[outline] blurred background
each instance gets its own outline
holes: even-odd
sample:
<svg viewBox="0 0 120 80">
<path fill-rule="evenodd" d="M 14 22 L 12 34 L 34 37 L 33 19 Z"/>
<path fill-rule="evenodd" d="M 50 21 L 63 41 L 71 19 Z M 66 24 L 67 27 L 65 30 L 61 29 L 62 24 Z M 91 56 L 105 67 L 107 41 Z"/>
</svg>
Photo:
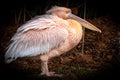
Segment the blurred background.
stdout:
<svg viewBox="0 0 120 80">
<path fill-rule="evenodd" d="M 62 6 L 71 8 L 75 11 L 72 11 L 81 17 L 83 17 L 84 13 L 84 9 L 86 6 L 86 18 L 91 19 L 96 18 L 102 16 L 107 16 L 105 15 L 109 16 L 114 17 L 117 19 L 119 19 L 119 6 L 118 1 L 114 0 L 113 2 L 113 0 L 109 1 L 99 0 L 64 0 L 66 1 L 60 0 L 12 0 L 14 1 L 1 0 L 0 3 L 1 14 L 0 16 L 1 24 L 3 24 L 3 25 L 7 23 L 8 25 L 11 21 L 12 20 L 16 19 L 14 18 L 19 18 L 24 21 L 28 20 L 32 17 L 37 16 L 35 15 L 40 15 L 44 13 L 45 13 L 45 11 L 49 9 L 53 6 L 57 5 L 58 6 Z"/>
<path fill-rule="evenodd" d="M 120 73 L 120 34 L 119 30 L 120 26 L 120 15 L 119 8 L 120 8 L 118 0 L 111 0 L 107 1 L 103 0 L 8 0 L 1 0 L 0 3 L 0 55 L 0 71 L 1 79 L 10 79 L 14 80 L 23 79 L 21 80 L 27 79 L 31 80 L 29 79 L 37 80 L 35 79 L 46 80 L 96 80 L 111 79 L 115 80 L 116 79 L 120 79 L 119 75 Z M 40 63 L 39 56 L 28 58 L 21 58 L 10 64 L 4 64 L 4 56 L 6 49 L 10 42 L 11 37 L 13 36 L 17 29 L 19 27 L 27 21 L 36 16 L 40 15 L 45 14 L 45 12 L 53 6 L 57 5 L 55 6 L 61 6 L 71 8 L 73 13 L 74 14 L 80 17 L 85 19 L 93 24 L 102 30 L 102 34 L 98 33 L 85 29 L 85 36 L 84 51 L 82 51 L 82 46 L 83 41 L 80 42 L 79 45 L 69 52 L 58 57 L 50 60 L 49 64 L 50 66 L 50 70 L 54 71 L 58 73 L 66 75 L 61 78 L 48 78 L 44 76 L 37 76 L 35 75 L 40 73 Z"/>
</svg>

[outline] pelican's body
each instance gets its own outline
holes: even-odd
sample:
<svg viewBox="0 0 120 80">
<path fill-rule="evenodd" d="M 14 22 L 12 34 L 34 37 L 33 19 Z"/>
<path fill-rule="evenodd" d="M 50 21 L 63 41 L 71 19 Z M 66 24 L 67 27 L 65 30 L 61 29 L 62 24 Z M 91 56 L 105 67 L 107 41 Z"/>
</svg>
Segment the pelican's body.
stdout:
<svg viewBox="0 0 120 80">
<path fill-rule="evenodd" d="M 16 33 L 12 38 L 12 42 L 9 46 L 7 51 L 5 55 L 5 59 L 6 63 L 9 63 L 15 60 L 19 57 L 32 56 L 40 55 L 41 54 L 40 58 L 42 62 L 41 69 L 42 72 L 41 75 L 45 74 L 48 76 L 54 76 L 55 74 L 51 72 L 49 72 L 47 64 L 48 60 L 49 59 L 53 57 L 58 56 L 68 51 L 77 45 L 80 41 L 82 37 L 82 25 L 87 27 L 88 29 L 90 25 L 91 26 L 92 26 L 91 30 L 99 31 L 100 33 L 100 30 L 91 24 L 84 20 L 77 17 L 68 13 L 72 12 L 71 11 L 70 9 L 63 7 L 55 7 L 47 11 L 47 14 L 40 16 L 36 17 L 33 19 L 29 21 L 25 24 L 23 25 L 19 28 L 18 29 Z M 80 22 L 77 20 L 81 20 Z M 72 18 L 74 19 L 69 19 Z M 81 25 L 80 23 L 81 21 Z"/>
</svg>

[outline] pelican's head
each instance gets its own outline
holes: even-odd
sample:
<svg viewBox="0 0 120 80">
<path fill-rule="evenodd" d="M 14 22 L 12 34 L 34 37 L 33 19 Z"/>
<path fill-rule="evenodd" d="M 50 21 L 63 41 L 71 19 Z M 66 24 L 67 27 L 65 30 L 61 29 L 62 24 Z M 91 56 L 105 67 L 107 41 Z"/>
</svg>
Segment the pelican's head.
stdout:
<svg viewBox="0 0 120 80">
<path fill-rule="evenodd" d="M 65 19 L 69 18 L 67 16 L 68 13 L 71 13 L 71 9 L 63 7 L 54 6 L 54 7 L 51 8 L 53 9 L 48 10 L 46 13 L 50 14 L 55 15 L 61 18 Z"/>
<path fill-rule="evenodd" d="M 77 21 L 83 26 L 86 28 L 90 29 L 91 30 L 101 32 L 100 28 L 99 30 L 98 28 L 87 21 L 73 14 L 72 15 L 72 10 L 68 8 L 64 7 L 55 6 L 53 7 L 45 13 L 55 15 L 57 16 L 64 19 L 69 19 L 69 18 L 73 19 Z"/>
</svg>

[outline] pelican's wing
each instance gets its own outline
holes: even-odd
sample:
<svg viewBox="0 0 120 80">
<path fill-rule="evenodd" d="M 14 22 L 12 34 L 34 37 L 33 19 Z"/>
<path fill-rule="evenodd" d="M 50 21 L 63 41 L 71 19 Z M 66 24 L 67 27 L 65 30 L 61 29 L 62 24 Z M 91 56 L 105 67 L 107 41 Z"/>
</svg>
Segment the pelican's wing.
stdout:
<svg viewBox="0 0 120 80">
<path fill-rule="evenodd" d="M 35 56 L 39 54 L 43 54 L 49 52 L 51 49 L 56 48 L 63 43 L 65 43 L 63 42 L 67 39 L 68 35 L 68 31 L 64 28 L 58 27 L 60 26 L 46 28 L 45 25 L 44 25 L 42 29 L 34 29 L 33 27 L 33 30 L 31 26 L 29 29 L 30 30 L 25 30 L 28 28 L 24 27 L 23 31 L 19 32 L 18 32 L 14 35 L 12 39 L 12 43 L 9 46 L 5 55 L 5 59 L 6 63 L 9 63 L 14 60 L 18 58 L 19 57 L 31 56 Z M 41 23 L 40 26 L 42 27 Z M 22 28 L 21 29 L 22 31 Z"/>
<path fill-rule="evenodd" d="M 49 15 L 43 15 L 41 16 L 37 16 L 30 20 L 25 23 L 25 24 L 18 28 L 17 32 L 30 30 L 31 29 L 42 29 L 52 27 L 56 27 L 57 24 L 53 21 L 58 19 L 58 17 L 57 16 Z"/>
</svg>

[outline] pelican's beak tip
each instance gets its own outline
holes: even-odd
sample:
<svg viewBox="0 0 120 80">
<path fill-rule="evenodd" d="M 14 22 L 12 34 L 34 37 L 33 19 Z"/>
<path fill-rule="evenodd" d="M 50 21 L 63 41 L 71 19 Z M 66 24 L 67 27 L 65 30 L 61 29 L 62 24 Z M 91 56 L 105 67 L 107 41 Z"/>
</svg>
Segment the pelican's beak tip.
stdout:
<svg viewBox="0 0 120 80">
<path fill-rule="evenodd" d="M 102 31 L 100 30 L 97 32 L 102 33 Z"/>
</svg>

